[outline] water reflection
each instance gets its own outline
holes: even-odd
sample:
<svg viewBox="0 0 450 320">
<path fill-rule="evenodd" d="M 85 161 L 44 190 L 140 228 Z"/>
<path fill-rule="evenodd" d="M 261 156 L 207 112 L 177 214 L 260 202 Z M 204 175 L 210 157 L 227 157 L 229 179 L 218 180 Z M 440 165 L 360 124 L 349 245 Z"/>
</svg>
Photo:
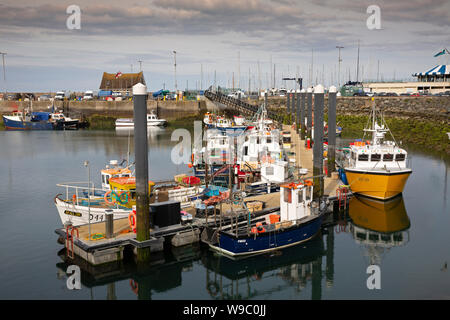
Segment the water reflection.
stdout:
<svg viewBox="0 0 450 320">
<path fill-rule="evenodd" d="M 165 127 L 150 126 L 152 127 L 147 127 L 147 136 L 151 139 L 149 140 L 153 141 L 159 136 L 169 131 L 164 128 Z M 115 127 L 116 136 L 133 136 L 134 134 L 134 128 L 123 128 L 117 127 L 116 129 Z"/>
<path fill-rule="evenodd" d="M 199 274 L 204 281 L 196 281 L 195 287 L 188 288 L 184 285 L 186 292 L 184 299 L 191 299 L 190 291 L 194 290 L 198 296 L 213 299 L 269 299 L 292 289 L 297 297 L 308 297 L 314 300 L 322 299 L 323 283 L 328 289 L 334 286 L 335 245 L 336 235 L 343 231 L 351 234 L 355 242 L 363 248 L 369 264 L 381 264 L 382 256 L 393 247 L 405 245 L 409 240 L 410 221 L 407 215 L 402 196 L 388 201 L 378 201 L 362 197 L 353 197 L 350 201 L 349 212 L 330 213 L 325 220 L 320 234 L 308 242 L 268 254 L 255 256 L 240 260 L 234 260 L 221 256 L 200 244 L 178 248 L 168 248 L 163 252 L 152 254 L 152 261 L 144 266 L 137 265 L 131 252 L 125 252 L 124 261 L 94 267 L 83 260 L 77 258 L 73 261 L 66 258 L 65 250 L 61 250 L 59 254 L 63 262 L 56 264 L 60 274 L 64 275 L 69 264 L 78 264 L 82 271 L 81 281 L 83 286 L 91 289 L 100 286 L 107 285 L 105 295 L 107 299 L 116 299 L 115 283 L 124 280 L 129 281 L 128 290 L 134 293 L 137 299 L 153 299 L 155 295 L 177 288 L 181 289 L 191 273 Z"/>
<path fill-rule="evenodd" d="M 152 253 L 150 261 L 144 265 L 140 265 L 136 264 L 128 251 L 128 256 L 122 261 L 96 266 L 91 265 L 85 261 L 76 256 L 74 260 L 68 259 L 64 248 L 58 254 L 62 261 L 56 264 L 58 277 L 61 281 L 66 281 L 66 271 L 68 266 L 72 264 L 79 265 L 81 272 L 81 282 L 82 286 L 90 289 L 107 285 L 106 296 L 107 299 L 117 299 L 115 292 L 115 288 L 114 283 L 124 280 L 129 280 L 129 290 L 135 294 L 137 299 L 151 300 L 154 293 L 159 293 L 167 291 L 182 285 L 182 273 L 192 268 L 192 263 L 200 258 L 200 246 L 196 245 L 180 248 L 174 248 L 168 251 Z"/>
<path fill-rule="evenodd" d="M 321 299 L 322 258 L 325 254 L 325 250 L 322 236 L 318 236 L 302 245 L 295 246 L 266 255 L 260 255 L 241 260 L 232 260 L 208 250 L 202 257 L 202 262 L 206 268 L 206 289 L 211 298 L 216 299 L 263 299 L 276 292 L 282 291 L 289 287 L 294 287 L 296 292 L 300 293 L 306 286 L 307 282 L 312 282 L 312 299 Z M 272 286 L 267 286 L 271 278 L 281 278 L 285 284 L 280 285 L 279 281 L 274 281 Z"/>
<path fill-rule="evenodd" d="M 409 235 L 410 221 L 405 208 L 403 197 L 401 195 L 388 201 L 380 201 L 358 196 L 353 197 L 350 201 L 349 210 L 349 216 L 353 222 L 350 225 L 350 231 L 356 243 L 364 248 L 364 254 L 368 259 L 368 263 L 371 265 L 375 264 L 380 265 L 383 257 L 391 248 L 395 247 L 402 246 L 409 242 Z"/>
</svg>

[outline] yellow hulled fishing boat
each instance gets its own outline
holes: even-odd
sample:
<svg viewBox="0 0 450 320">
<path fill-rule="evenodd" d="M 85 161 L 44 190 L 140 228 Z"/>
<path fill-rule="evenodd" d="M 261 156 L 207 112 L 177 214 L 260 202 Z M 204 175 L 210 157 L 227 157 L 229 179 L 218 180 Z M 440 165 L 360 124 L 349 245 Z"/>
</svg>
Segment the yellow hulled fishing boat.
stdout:
<svg viewBox="0 0 450 320">
<path fill-rule="evenodd" d="M 372 133 L 372 137 L 371 141 L 365 141 L 364 136 L 361 140 L 350 144 L 350 153 L 344 165 L 344 169 L 347 181 L 353 193 L 360 194 L 370 197 L 382 200 L 386 200 L 394 197 L 402 193 L 408 178 L 412 171 L 407 165 L 407 153 L 404 149 L 400 148 L 393 137 L 394 141 L 385 140 L 385 134 L 389 132 L 392 135 L 384 120 L 382 114 L 378 115 L 373 103 L 372 114 L 369 120 L 371 127 L 364 129 L 365 133 Z"/>
</svg>

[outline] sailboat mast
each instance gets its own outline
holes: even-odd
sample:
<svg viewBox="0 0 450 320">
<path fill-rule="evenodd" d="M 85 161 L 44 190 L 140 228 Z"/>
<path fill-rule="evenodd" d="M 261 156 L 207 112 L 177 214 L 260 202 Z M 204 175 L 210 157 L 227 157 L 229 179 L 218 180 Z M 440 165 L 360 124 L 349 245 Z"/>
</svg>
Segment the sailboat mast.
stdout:
<svg viewBox="0 0 450 320">
<path fill-rule="evenodd" d="M 373 97 L 372 100 L 372 131 L 373 129 L 372 136 L 372 144 L 375 144 L 375 137 L 376 133 L 375 126 L 375 102 Z"/>
</svg>

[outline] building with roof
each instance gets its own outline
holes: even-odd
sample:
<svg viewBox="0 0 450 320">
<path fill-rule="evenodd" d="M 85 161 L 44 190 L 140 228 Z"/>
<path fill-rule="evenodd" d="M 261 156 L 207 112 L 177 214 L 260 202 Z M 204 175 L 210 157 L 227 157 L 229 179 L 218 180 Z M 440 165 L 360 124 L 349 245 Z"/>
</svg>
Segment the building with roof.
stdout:
<svg viewBox="0 0 450 320">
<path fill-rule="evenodd" d="M 127 94 L 131 95 L 133 86 L 138 83 L 142 83 L 142 84 L 146 85 L 143 73 L 142 71 L 138 73 L 123 73 L 119 72 L 115 73 L 108 73 L 104 72 L 100 86 L 100 90 L 110 90 L 115 92 L 119 92 L 123 94 Z"/>
<path fill-rule="evenodd" d="M 377 93 L 384 92 L 393 92 L 398 94 L 407 93 L 426 93 L 433 94 L 448 91 L 450 91 L 450 65 L 438 65 L 427 71 L 411 75 L 418 78 L 416 82 L 387 82 L 365 83 L 363 85 L 366 91 Z"/>
</svg>

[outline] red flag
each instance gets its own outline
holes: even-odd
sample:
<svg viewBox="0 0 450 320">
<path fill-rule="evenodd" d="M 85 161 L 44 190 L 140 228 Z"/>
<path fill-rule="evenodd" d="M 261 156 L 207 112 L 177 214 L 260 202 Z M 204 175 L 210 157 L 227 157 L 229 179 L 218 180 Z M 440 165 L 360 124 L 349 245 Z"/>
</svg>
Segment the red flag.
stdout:
<svg viewBox="0 0 450 320">
<path fill-rule="evenodd" d="M 122 73 L 119 71 L 120 72 L 116 73 L 115 77 L 116 79 L 120 77 L 121 75 L 122 77 Z"/>
</svg>

